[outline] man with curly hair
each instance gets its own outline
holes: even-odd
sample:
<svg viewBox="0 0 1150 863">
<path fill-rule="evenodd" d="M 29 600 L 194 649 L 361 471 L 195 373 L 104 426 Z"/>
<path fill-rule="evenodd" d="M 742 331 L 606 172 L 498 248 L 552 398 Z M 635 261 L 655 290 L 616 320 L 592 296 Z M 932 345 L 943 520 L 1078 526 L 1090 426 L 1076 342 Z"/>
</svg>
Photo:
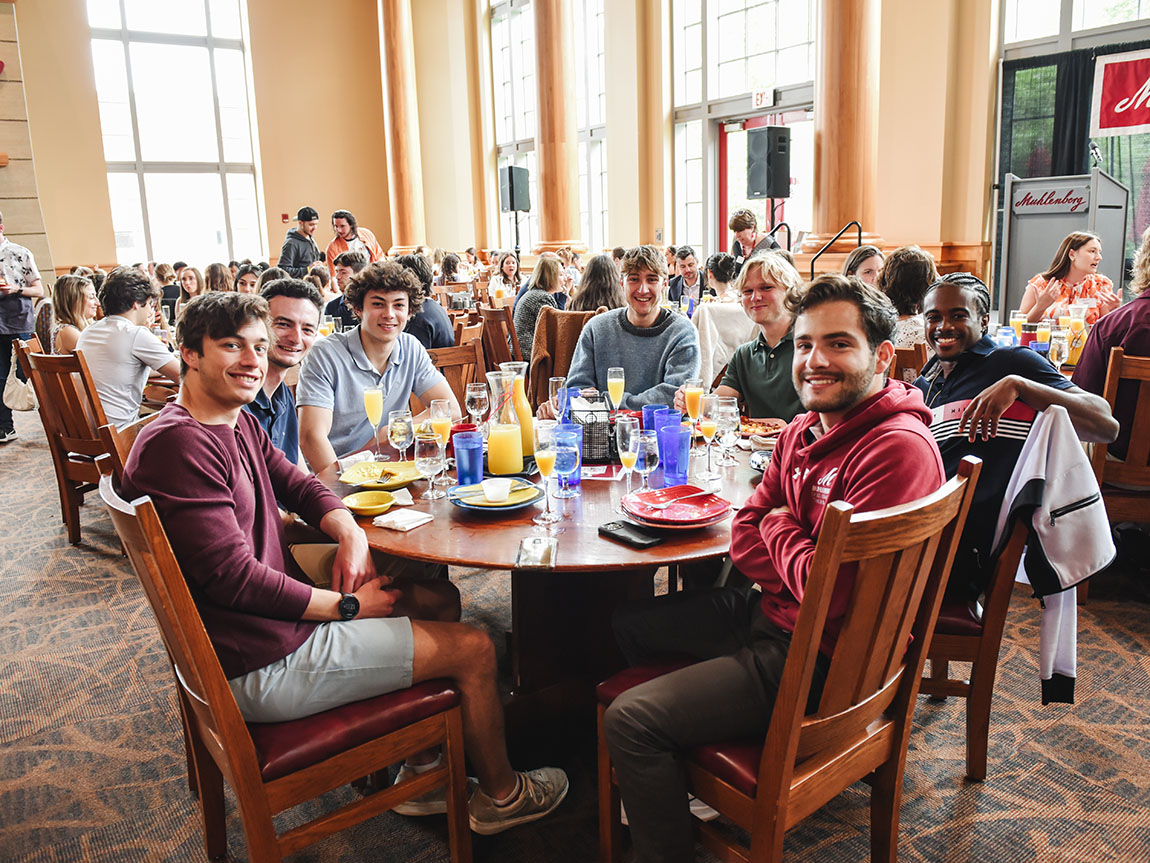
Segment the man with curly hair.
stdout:
<svg viewBox="0 0 1150 863">
<path fill-rule="evenodd" d="M 460 408 L 446 379 L 435 369 L 425 348 L 403 329 L 422 302 L 422 289 L 414 274 L 393 261 L 372 264 L 351 278 L 344 292 L 347 300 L 361 322 L 349 331 L 331 334 L 318 342 L 302 363 L 296 398 L 299 411 L 300 449 L 312 470 L 318 471 L 342 457 L 372 445 L 376 431 L 367 418 L 363 400 L 364 388 L 380 386 L 384 395 L 383 417 L 393 410 L 406 408 L 413 393 L 426 405 L 434 399 L 450 400 L 453 416 L 460 416 Z M 386 426 L 380 426 L 380 440 L 386 440 Z"/>
</svg>

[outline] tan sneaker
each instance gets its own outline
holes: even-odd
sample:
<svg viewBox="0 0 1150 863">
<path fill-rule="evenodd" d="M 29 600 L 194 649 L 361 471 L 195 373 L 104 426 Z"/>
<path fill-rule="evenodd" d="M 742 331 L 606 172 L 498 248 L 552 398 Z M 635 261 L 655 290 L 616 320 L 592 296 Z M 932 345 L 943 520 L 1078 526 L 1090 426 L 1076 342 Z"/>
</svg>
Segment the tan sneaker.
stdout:
<svg viewBox="0 0 1150 863">
<path fill-rule="evenodd" d="M 557 768 L 540 768 L 532 771 L 518 773 L 521 787 L 516 798 L 504 806 L 497 806 L 489 795 L 479 789 L 472 797 L 469 805 L 471 830 L 481 835 L 493 835 L 513 827 L 540 819 L 552 811 L 562 802 L 568 790 L 568 780 L 564 771 Z"/>
</svg>

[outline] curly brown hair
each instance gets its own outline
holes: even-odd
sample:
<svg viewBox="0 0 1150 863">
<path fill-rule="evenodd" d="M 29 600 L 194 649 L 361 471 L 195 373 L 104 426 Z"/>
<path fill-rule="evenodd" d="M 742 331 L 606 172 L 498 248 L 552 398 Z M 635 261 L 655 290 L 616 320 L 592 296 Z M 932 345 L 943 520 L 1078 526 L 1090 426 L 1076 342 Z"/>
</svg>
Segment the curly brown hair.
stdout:
<svg viewBox="0 0 1150 863">
<path fill-rule="evenodd" d="M 357 314 L 362 314 L 365 297 L 370 292 L 389 293 L 402 292 L 408 295 L 408 315 L 414 315 L 422 305 L 423 299 L 422 288 L 415 274 L 398 263 L 389 261 L 373 263 L 350 278 L 345 293 L 346 300 Z"/>
<path fill-rule="evenodd" d="M 899 314 L 903 316 L 921 314 L 922 302 L 928 288 L 938 278 L 933 257 L 915 244 L 898 248 L 887 257 L 877 277 L 875 286 L 891 300 Z"/>
<path fill-rule="evenodd" d="M 181 348 L 186 347 L 203 356 L 203 339 L 219 339 L 236 334 L 249 322 L 259 320 L 268 325 L 270 320 L 268 303 L 262 296 L 233 292 L 212 291 L 203 293 L 183 306 L 181 316 L 177 326 L 177 341 Z M 181 375 L 186 374 L 188 367 L 181 355 Z"/>
<path fill-rule="evenodd" d="M 845 301 L 854 304 L 858 310 L 869 347 L 873 352 L 883 341 L 892 341 L 898 318 L 894 306 L 884 294 L 855 277 L 825 272 L 807 285 L 788 289 L 784 302 L 786 309 L 796 318 L 800 315 L 824 303 L 835 301 Z"/>
</svg>

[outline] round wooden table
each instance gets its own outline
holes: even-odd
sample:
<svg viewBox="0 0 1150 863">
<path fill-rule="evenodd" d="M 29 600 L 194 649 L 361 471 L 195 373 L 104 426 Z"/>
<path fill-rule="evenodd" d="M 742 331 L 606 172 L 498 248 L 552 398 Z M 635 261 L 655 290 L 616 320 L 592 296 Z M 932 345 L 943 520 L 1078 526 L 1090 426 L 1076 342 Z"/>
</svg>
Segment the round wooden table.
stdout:
<svg viewBox="0 0 1150 863">
<path fill-rule="evenodd" d="M 731 516 L 716 526 L 693 530 L 666 530 L 664 543 L 640 550 L 599 536 L 598 525 L 625 518 L 613 511 L 626 489 L 626 480 L 583 479 L 578 498 L 552 502 L 565 517 L 553 528 L 559 547 L 553 569 L 516 569 L 515 562 L 522 538 L 547 535 L 547 531 L 531 522 L 544 503 L 507 513 L 475 513 L 444 500 L 420 500 L 428 484 L 421 480 L 410 486 L 416 510 L 430 512 L 435 520 L 406 532 L 375 527 L 369 518 L 359 518 L 372 548 L 404 558 L 453 565 L 510 571 L 512 611 L 511 655 L 516 696 L 540 695 L 551 706 L 571 703 L 574 683 L 578 702 L 588 697 L 588 688 L 623 666 L 611 628 L 611 616 L 618 605 L 653 595 L 655 571 L 661 567 L 708 560 L 718 561 L 729 551 Z M 722 476 L 715 491 L 739 508 L 751 494 L 762 475 L 749 468 L 746 453 L 737 453 L 738 465 L 718 469 Z M 356 490 L 339 482 L 335 464 L 319 473 L 319 478 L 342 497 Z M 691 474 L 702 471 L 705 459 L 692 460 Z M 661 481 L 660 470 L 651 477 Z"/>
</svg>

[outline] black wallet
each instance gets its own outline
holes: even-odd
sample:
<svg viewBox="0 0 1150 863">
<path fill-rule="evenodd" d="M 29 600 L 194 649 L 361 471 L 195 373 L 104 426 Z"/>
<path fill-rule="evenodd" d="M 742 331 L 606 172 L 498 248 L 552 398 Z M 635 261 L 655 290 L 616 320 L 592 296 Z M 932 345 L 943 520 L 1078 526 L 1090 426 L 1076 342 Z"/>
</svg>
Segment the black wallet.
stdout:
<svg viewBox="0 0 1150 863">
<path fill-rule="evenodd" d="M 598 533 L 602 536 L 638 548 L 646 548 L 662 543 L 666 537 L 649 531 L 633 523 L 620 521 L 612 521 L 598 526 Z"/>
</svg>

